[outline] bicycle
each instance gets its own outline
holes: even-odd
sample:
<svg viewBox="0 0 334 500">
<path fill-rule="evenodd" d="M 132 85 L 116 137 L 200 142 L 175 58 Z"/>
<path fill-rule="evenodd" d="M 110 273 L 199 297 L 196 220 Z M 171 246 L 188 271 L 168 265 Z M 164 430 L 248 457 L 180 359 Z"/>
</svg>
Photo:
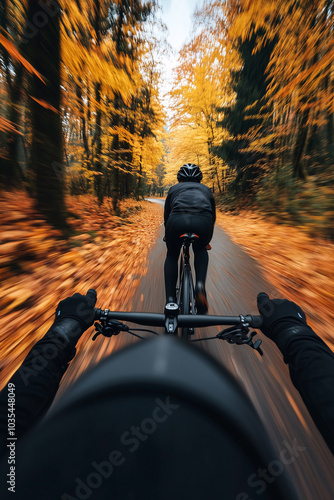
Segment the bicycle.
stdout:
<svg viewBox="0 0 334 500">
<path fill-rule="evenodd" d="M 197 313 L 195 303 L 195 294 L 194 285 L 190 261 L 190 245 L 200 237 L 193 233 L 186 233 L 180 236 L 182 244 L 180 260 L 179 281 L 176 290 L 176 298 L 181 314 L 187 315 L 188 314 L 194 315 Z M 194 334 L 194 328 L 182 327 L 181 330 L 181 337 L 187 339 Z"/>
<path fill-rule="evenodd" d="M 243 345 L 247 345 L 254 349 L 262 356 L 263 353 L 260 347 L 262 342 L 259 338 L 253 343 L 253 337 L 257 333 L 253 331 L 249 333 L 250 328 L 259 328 L 262 324 L 262 320 L 261 316 L 244 315 L 234 316 L 201 315 L 187 314 L 179 314 L 179 308 L 177 304 L 173 303 L 166 304 L 164 314 L 141 312 L 129 312 L 111 311 L 107 309 L 103 310 L 98 308 L 94 309 L 96 321 L 95 326 L 96 330 L 93 341 L 101 334 L 109 338 L 123 332 L 127 332 L 140 339 L 145 339 L 135 332 L 143 331 L 158 335 L 158 333 L 147 328 L 142 329 L 134 328 L 130 328 L 121 321 L 126 321 L 140 325 L 165 328 L 165 334 L 170 335 L 175 335 L 178 327 L 186 329 L 191 329 L 203 327 L 229 325 L 233 325 L 228 328 L 223 330 L 216 335 L 211 337 L 188 340 L 190 342 L 195 342 L 216 339 L 224 340 L 231 344 Z"/>
</svg>

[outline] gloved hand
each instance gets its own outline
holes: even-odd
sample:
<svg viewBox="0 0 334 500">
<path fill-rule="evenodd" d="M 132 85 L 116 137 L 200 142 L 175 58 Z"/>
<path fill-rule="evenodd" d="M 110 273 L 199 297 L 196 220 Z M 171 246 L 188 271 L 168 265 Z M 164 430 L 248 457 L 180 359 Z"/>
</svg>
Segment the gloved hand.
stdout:
<svg viewBox="0 0 334 500">
<path fill-rule="evenodd" d="M 96 303 L 97 295 L 95 290 L 90 289 L 85 296 L 78 293 L 59 302 L 56 310 L 54 322 L 43 338 L 36 343 L 31 353 L 36 357 L 36 353 L 40 353 L 43 358 L 45 350 L 45 344 L 53 344 L 58 348 L 57 355 L 52 358 L 54 363 L 61 363 L 62 368 L 65 370 L 69 362 L 74 356 L 76 352 L 75 348 L 76 344 L 85 330 L 94 323 L 94 307 Z"/>
<path fill-rule="evenodd" d="M 306 317 L 301 308 L 293 302 L 286 299 L 276 299 L 270 300 L 267 294 L 262 292 L 257 295 L 257 303 L 258 309 L 263 319 L 261 330 L 264 334 L 272 340 L 275 341 L 280 332 L 281 332 L 292 326 L 300 325 L 307 326 Z"/>
<path fill-rule="evenodd" d="M 55 325 L 61 320 L 65 318 L 70 318 L 77 321 L 82 329 L 83 332 L 94 323 L 94 308 L 97 298 L 96 290 L 90 289 L 85 296 L 77 293 L 70 297 L 60 301 L 57 307 L 55 317 Z"/>
</svg>

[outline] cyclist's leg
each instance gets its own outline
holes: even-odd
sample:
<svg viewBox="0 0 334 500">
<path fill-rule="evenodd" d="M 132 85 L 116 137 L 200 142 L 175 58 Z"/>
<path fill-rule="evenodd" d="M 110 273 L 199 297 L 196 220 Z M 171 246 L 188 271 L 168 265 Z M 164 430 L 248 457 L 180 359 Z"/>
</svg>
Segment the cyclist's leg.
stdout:
<svg viewBox="0 0 334 500">
<path fill-rule="evenodd" d="M 205 248 L 194 252 L 195 256 L 195 269 L 196 275 L 195 298 L 195 302 L 198 314 L 206 314 L 208 310 L 208 304 L 206 292 L 205 285 L 208 263 L 208 254 Z"/>
<path fill-rule="evenodd" d="M 176 288 L 176 284 L 178 275 L 178 255 L 173 251 L 168 250 L 165 262 L 164 268 L 165 286 L 166 298 L 166 302 L 175 302 L 176 300 L 175 292 Z"/>
<path fill-rule="evenodd" d="M 196 276 L 196 282 L 201 282 L 205 284 L 207 272 L 208 264 L 209 256 L 208 258 L 208 253 L 205 247 L 201 248 L 197 248 L 196 251 L 194 247 L 194 264 Z"/>
<path fill-rule="evenodd" d="M 178 274 L 178 259 L 181 247 L 181 243 L 180 236 L 183 231 L 183 227 L 182 218 L 175 216 L 173 216 L 168 219 L 165 232 L 167 249 L 167 254 L 164 267 L 166 299 L 167 302 L 176 301 L 175 293 Z"/>
<path fill-rule="evenodd" d="M 196 275 L 196 282 L 200 281 L 201 282 L 205 283 L 208 265 L 208 253 L 206 249 L 207 246 L 211 240 L 213 233 L 213 220 L 209 217 L 199 215 L 192 217 L 193 221 L 194 232 L 199 236 L 199 240 L 194 242 L 193 246 L 194 254 L 194 263 Z"/>
<path fill-rule="evenodd" d="M 194 257 L 194 264 L 196 276 L 196 282 L 195 293 L 197 310 L 200 314 L 206 313 L 208 309 L 208 305 L 206 297 L 205 284 L 208 265 L 208 254 L 206 247 L 212 238 L 213 230 L 213 222 L 211 218 L 203 216 L 195 216 L 193 221 L 196 226 L 196 230 L 194 232 L 199 235 L 199 240 L 193 243 Z"/>
</svg>

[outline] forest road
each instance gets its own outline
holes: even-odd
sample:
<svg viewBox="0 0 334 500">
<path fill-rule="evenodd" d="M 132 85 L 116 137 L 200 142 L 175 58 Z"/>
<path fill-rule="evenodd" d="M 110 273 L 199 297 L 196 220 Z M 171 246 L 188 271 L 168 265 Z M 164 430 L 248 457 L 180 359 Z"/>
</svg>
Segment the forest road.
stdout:
<svg viewBox="0 0 334 500">
<path fill-rule="evenodd" d="M 334 460 L 307 411 L 298 393 L 292 384 L 287 368 L 277 347 L 260 333 L 255 337 L 262 339 L 263 357 L 247 346 L 228 345 L 225 341 L 213 340 L 201 343 L 201 347 L 207 351 L 228 369 L 244 387 L 258 412 L 277 450 L 277 457 L 272 458 L 279 461 L 280 454 L 286 447 L 297 443 L 300 455 L 290 464 L 286 465 L 297 490 L 299 498 L 305 500 L 332 500 L 334 488 Z M 275 288 L 263 279 L 258 263 L 231 241 L 226 232 L 216 225 L 211 245 L 212 249 L 209 253 L 209 266 L 207 280 L 207 290 L 209 305 L 209 313 L 223 315 L 258 314 L 256 306 L 256 297 L 259 291 L 266 291 L 271 297 L 275 296 Z M 147 275 L 143 277 L 133 299 L 132 310 L 156 312 L 162 312 L 164 307 L 164 285 L 163 268 L 166 251 L 165 244 L 162 239 L 164 233 L 162 224 L 156 244 L 148 255 L 149 262 Z M 207 337 L 219 332 L 218 327 L 212 327 L 195 332 L 197 336 Z M 131 339 L 119 336 L 117 349 L 124 343 L 132 343 Z"/>
</svg>

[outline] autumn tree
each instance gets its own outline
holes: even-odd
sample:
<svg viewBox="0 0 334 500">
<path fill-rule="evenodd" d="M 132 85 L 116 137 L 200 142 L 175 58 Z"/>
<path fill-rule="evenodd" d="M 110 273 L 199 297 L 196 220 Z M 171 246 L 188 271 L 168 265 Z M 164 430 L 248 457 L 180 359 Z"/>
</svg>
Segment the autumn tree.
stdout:
<svg viewBox="0 0 334 500">
<path fill-rule="evenodd" d="M 1 71 L 4 77 L 2 81 L 1 90 L 1 117 L 2 125 L 1 129 L 2 135 L 0 159 L 0 181 L 7 186 L 21 186 L 24 175 L 22 168 L 19 162 L 18 155 L 19 142 L 22 136 L 20 120 L 20 105 L 21 101 L 24 72 L 23 57 L 20 61 L 20 48 L 22 51 L 22 29 L 25 25 L 23 7 L 20 3 L 14 4 L 8 0 L 3 0 L 0 5 L 0 22 L 2 42 L 0 44 L 0 65 Z M 19 47 L 15 47 L 12 43 L 13 38 L 19 40 Z"/>
<path fill-rule="evenodd" d="M 161 163 L 155 168 L 153 177 L 153 181 L 151 185 L 150 186 L 149 191 L 153 196 L 157 195 L 162 197 L 164 195 L 165 185 L 166 174 L 167 172 L 165 158 L 164 156 L 163 159 Z"/>
<path fill-rule="evenodd" d="M 261 168 L 267 159 L 265 153 L 248 148 L 255 133 L 259 136 L 265 126 L 264 117 L 260 116 L 260 112 L 266 105 L 266 98 L 267 78 L 266 71 L 272 50 L 272 43 L 268 43 L 262 46 L 261 50 L 255 51 L 257 35 L 255 32 L 251 37 L 243 41 L 239 38 L 235 40 L 235 47 L 241 59 L 241 69 L 231 71 L 232 80 L 231 86 L 235 94 L 235 101 L 229 106 L 220 108 L 224 115 L 219 125 L 228 131 L 228 139 L 222 141 L 221 145 L 217 150 L 227 164 L 236 170 L 236 176 L 233 183 L 233 190 L 240 195 L 249 194 L 254 195 L 257 182 L 261 174 Z"/>
<path fill-rule="evenodd" d="M 113 132 L 113 138 L 110 150 L 110 174 L 112 178 L 114 203 L 116 208 L 118 199 L 129 195 L 132 189 L 132 173 L 133 147 L 131 138 L 134 134 L 135 130 L 134 116 L 141 101 L 140 96 L 134 93 L 129 99 L 125 99 L 120 92 L 115 92 L 110 119 Z M 130 85 L 134 87 L 138 86 L 138 60 L 141 50 L 142 38 L 141 40 L 142 25 L 148 18 L 151 13 L 152 7 L 151 2 L 142 2 L 133 0 L 120 3 L 116 8 L 113 29 L 113 38 L 118 59 L 123 63 L 130 81 Z"/>
<path fill-rule="evenodd" d="M 62 164 L 63 160 L 62 141 L 61 92 L 60 59 L 60 7 L 58 2 L 39 1 L 17 2 L 7 0 L 1 4 L 1 22 L 3 31 L 7 36 L 2 42 L 2 62 L 7 84 L 9 126 L 6 131 L 7 136 L 5 154 L 1 155 L 3 178 L 6 185 L 21 185 L 24 176 L 28 182 L 31 192 L 35 196 L 38 208 L 55 225 L 65 225 L 65 213 L 63 193 L 63 179 Z M 23 98 L 31 111 L 25 110 L 25 117 L 29 116 L 31 128 L 30 154 L 28 171 L 24 172 L 19 163 L 18 152 L 19 141 L 27 124 L 22 127 L 22 111 L 20 105 Z"/>
<path fill-rule="evenodd" d="M 296 178 L 305 179 L 307 172 L 307 164 L 312 171 L 315 161 L 325 161 L 333 146 L 333 66 L 334 56 L 332 40 L 333 36 L 333 0 L 322 0 L 315 2 L 308 0 L 297 2 L 293 0 L 280 0 L 274 3 L 269 1 L 242 0 L 239 4 L 239 9 L 233 20 L 233 34 L 242 38 L 243 41 L 252 37 L 255 31 L 258 35 L 254 52 L 262 50 L 263 44 L 273 40 L 276 42 L 267 68 L 267 73 L 270 80 L 266 96 L 272 108 L 271 125 L 267 132 L 275 139 L 275 150 L 279 160 L 278 165 L 291 162 L 293 174 Z M 268 141 L 260 143 L 258 135 L 253 137 L 254 147 L 268 149 Z"/>
<path fill-rule="evenodd" d="M 190 161 L 200 164 L 204 172 L 204 180 L 215 190 L 222 191 L 223 187 L 222 181 L 226 164 L 217 153 L 217 149 L 220 145 L 227 132 L 216 125 L 222 120 L 221 108 L 233 99 L 233 93 L 229 84 L 230 76 L 228 70 L 230 64 L 239 64 L 232 46 L 227 49 L 226 28 L 224 18 L 224 10 L 220 2 L 207 2 L 202 9 L 196 12 L 193 27 L 194 36 L 190 43 L 183 47 L 179 55 L 179 64 L 176 70 L 176 76 L 171 94 L 173 119 L 171 126 L 170 146 L 172 163 L 178 165 L 183 161 Z"/>
<path fill-rule="evenodd" d="M 65 4 L 63 18 L 64 22 L 62 35 L 63 57 L 65 76 L 66 98 L 64 103 L 65 133 L 67 145 L 67 158 L 68 168 L 73 190 L 85 191 L 93 188 L 101 204 L 105 193 L 105 168 L 108 143 L 107 137 L 110 133 L 108 126 L 108 112 L 112 106 L 112 100 L 116 92 L 130 96 L 129 81 L 125 69 L 117 58 L 115 52 L 115 44 L 112 37 L 112 30 L 115 6 L 113 2 L 102 0 L 92 0 L 88 2 L 82 2 L 78 0 L 73 0 Z"/>
<path fill-rule="evenodd" d="M 28 3 L 27 19 L 30 27 L 35 28 L 26 49 L 30 61 L 34 68 L 42 75 L 42 79 L 35 75 L 32 76 L 29 86 L 32 133 L 32 140 L 29 164 L 30 185 L 36 199 L 38 208 L 54 225 L 61 226 L 65 225 L 65 217 L 63 165 L 63 149 L 61 99 L 61 66 L 60 43 L 60 5 L 58 1 L 46 2 L 38 2 L 31 0 Z M 46 10 L 40 9 L 43 4 Z"/>
<path fill-rule="evenodd" d="M 136 86 L 134 114 L 133 171 L 133 177 L 135 185 L 135 193 L 137 197 L 143 196 L 147 184 L 158 182 L 161 189 L 164 167 L 159 168 L 164 165 L 165 147 L 165 135 L 164 128 L 166 117 L 160 99 L 159 91 L 161 76 L 161 53 L 165 50 L 166 44 L 164 40 L 155 36 L 157 18 L 153 17 L 145 24 L 145 42 L 142 46 L 140 60 L 138 65 L 140 78 Z M 160 23 L 159 28 L 161 33 L 166 28 Z"/>
<path fill-rule="evenodd" d="M 70 175 L 73 192 L 93 188 L 101 202 L 104 195 L 113 197 L 116 210 L 119 197 L 139 194 L 150 177 L 146 175 L 146 170 L 155 167 L 160 160 L 154 153 L 160 150 L 156 140 L 163 125 L 163 115 L 158 95 L 159 69 L 153 54 L 157 52 L 157 43 L 153 45 L 152 33 L 148 32 L 147 26 L 153 23 L 153 5 L 149 2 L 113 2 L 102 0 L 81 4 L 77 1 L 66 2 L 65 29 L 63 33 L 64 52 L 63 57 L 66 74 L 66 98 L 64 110 L 66 128 L 68 171 Z M 143 161 L 145 148 L 152 138 L 150 161 Z"/>
</svg>

